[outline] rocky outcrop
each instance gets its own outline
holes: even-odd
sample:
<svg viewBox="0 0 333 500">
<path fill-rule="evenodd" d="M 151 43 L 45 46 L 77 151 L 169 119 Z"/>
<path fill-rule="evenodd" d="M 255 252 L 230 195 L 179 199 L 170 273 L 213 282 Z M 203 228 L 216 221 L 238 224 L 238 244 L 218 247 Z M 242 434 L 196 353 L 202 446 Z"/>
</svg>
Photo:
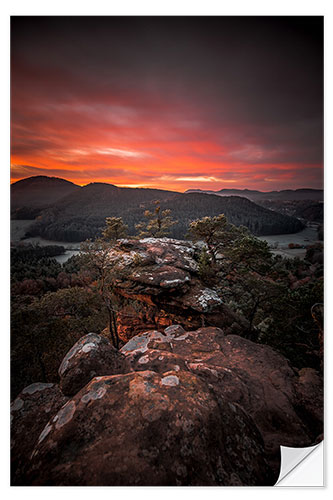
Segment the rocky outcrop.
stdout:
<svg viewBox="0 0 333 500">
<path fill-rule="evenodd" d="M 32 451 L 37 443 L 38 438 L 40 434 L 50 418 L 65 404 L 68 399 L 62 393 L 58 385 L 50 383 L 35 383 L 24 388 L 11 405 L 10 411 L 11 417 L 11 480 L 12 484 L 18 485 L 22 484 L 26 468 L 30 461 Z"/>
<path fill-rule="evenodd" d="M 317 371 L 311 368 L 302 368 L 299 373 L 299 380 L 297 385 L 298 401 L 298 411 L 302 417 L 308 424 L 312 432 L 312 434 L 318 436 L 317 440 L 320 440 L 320 437 L 323 432 L 323 385 L 322 380 Z"/>
<path fill-rule="evenodd" d="M 31 485 L 138 485 L 161 486 L 184 485 L 219 485 L 268 484 L 272 477 L 265 460 L 260 438 L 253 423 L 238 406 L 216 399 L 206 384 L 197 376 L 187 371 L 169 371 L 161 375 L 149 370 L 117 376 L 95 378 L 54 416 L 35 449 L 30 472 Z"/>
<path fill-rule="evenodd" d="M 248 328 L 248 321 L 236 314 L 224 304 L 223 299 L 215 290 L 207 287 L 201 280 L 198 273 L 198 259 L 201 249 L 193 243 L 167 238 L 146 238 L 141 240 L 121 240 L 109 251 L 109 258 L 120 271 L 124 271 L 126 277 L 118 282 L 116 286 L 116 292 L 123 301 L 123 305 L 118 314 L 118 331 L 121 339 L 125 342 L 144 329 L 162 329 L 173 324 L 179 324 L 188 329 L 195 329 L 205 326 L 214 326 L 223 327 L 226 332 L 240 334 Z"/>
<path fill-rule="evenodd" d="M 260 345 L 235 335 L 225 335 L 221 329 L 211 327 L 183 333 L 171 328 L 162 333 L 148 332 L 131 339 L 121 350 L 128 358 L 134 369 L 138 370 L 142 365 L 147 369 L 156 369 L 156 359 L 163 365 L 173 362 L 176 366 L 174 370 L 181 366 L 178 360 L 185 362 L 187 369 L 207 382 L 218 397 L 222 396 L 231 403 L 236 402 L 252 417 L 264 440 L 266 453 L 271 465 L 276 472 L 279 468 L 279 453 L 280 445 L 296 447 L 307 446 L 314 443 L 322 428 L 322 381 L 315 370 L 304 369 L 299 373 L 289 365 L 288 360 L 268 346 Z M 151 350 L 151 342 L 158 334 L 160 345 L 169 344 L 167 349 L 157 355 L 156 348 Z"/>
<path fill-rule="evenodd" d="M 111 345 L 107 338 L 93 333 L 90 333 L 83 337 L 72 347 L 63 360 L 59 368 L 60 386 L 63 393 L 68 396 L 74 395 L 94 377 L 100 375 L 107 375 L 121 373 L 128 371 L 127 361 L 121 353 Z"/>
<path fill-rule="evenodd" d="M 202 328 L 194 331 L 186 331 L 179 325 L 171 325 L 163 331 L 148 331 L 132 338 L 120 351 L 127 363 L 127 373 L 102 375 L 93 378 L 63 406 L 49 413 L 49 420 L 38 427 L 30 445 L 24 477 L 20 483 L 35 485 L 273 485 L 279 476 L 280 445 L 298 447 L 309 446 L 322 439 L 322 380 L 313 369 L 294 370 L 285 358 L 267 346 L 257 344 L 235 335 L 226 335 L 223 330 L 215 327 Z M 96 343 L 96 350 L 103 349 L 103 343 Z M 31 413 L 37 421 L 38 413 L 36 408 Z M 13 403 L 17 408 L 21 403 Z"/>
</svg>

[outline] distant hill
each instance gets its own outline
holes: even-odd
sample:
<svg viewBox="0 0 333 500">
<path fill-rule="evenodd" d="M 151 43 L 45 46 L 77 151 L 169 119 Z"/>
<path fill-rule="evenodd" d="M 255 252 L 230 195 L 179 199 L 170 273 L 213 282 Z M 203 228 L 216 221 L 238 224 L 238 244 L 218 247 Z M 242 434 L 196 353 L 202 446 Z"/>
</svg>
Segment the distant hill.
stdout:
<svg viewBox="0 0 333 500">
<path fill-rule="evenodd" d="M 264 207 L 278 212 L 305 220 L 309 222 L 315 222 L 323 225 L 324 211 L 324 204 L 322 201 L 308 200 L 257 200 L 256 203 Z"/>
<path fill-rule="evenodd" d="M 37 213 L 39 209 L 48 207 L 65 196 L 81 189 L 80 187 L 69 181 L 60 178 L 44 176 L 34 176 L 16 182 L 11 185 L 11 211 L 14 218 L 24 218 L 22 212 L 26 211 L 27 212 Z"/>
<path fill-rule="evenodd" d="M 323 190 L 304 188 L 301 189 L 264 192 L 261 191 L 244 189 L 245 190 L 233 189 L 223 189 L 216 191 L 193 189 L 187 190 L 186 193 L 197 192 L 222 196 L 238 196 L 247 198 L 253 201 L 266 200 L 279 200 L 283 201 L 294 200 L 306 200 L 323 201 Z"/>
<path fill-rule="evenodd" d="M 249 200 L 242 197 L 231 196 L 227 197 L 213 196 L 203 193 L 179 193 L 157 189 L 123 188 L 104 183 L 92 183 L 82 187 L 75 186 L 71 192 L 60 198 L 40 212 L 38 219 L 29 229 L 30 236 L 41 236 L 48 239 L 60 241 L 81 241 L 98 235 L 105 224 L 105 218 L 109 216 L 121 216 L 129 228 L 130 235 L 135 233 L 135 224 L 143 220 L 145 210 L 154 208 L 153 201 L 159 200 L 163 209 L 168 208 L 172 210 L 172 216 L 179 221 L 172 229 L 172 236 L 179 238 L 184 238 L 190 221 L 205 216 L 212 216 L 224 213 L 233 224 L 247 226 L 255 235 L 262 235 L 297 232 L 303 228 L 303 224 L 295 218 L 284 215 L 259 206 Z"/>
<path fill-rule="evenodd" d="M 55 208 L 65 215 L 82 215 L 89 216 L 96 215 L 105 218 L 111 214 L 120 215 L 125 211 L 133 207 L 138 207 L 143 203 L 149 202 L 153 200 L 160 200 L 175 196 L 176 192 L 157 189 L 129 188 L 118 187 L 111 184 L 103 183 L 91 183 L 69 194 L 54 204 Z"/>
<path fill-rule="evenodd" d="M 258 235 L 263 235 L 284 234 L 300 231 L 304 226 L 298 219 L 282 214 L 260 206 L 245 198 L 233 196 L 225 197 L 215 197 L 202 193 L 185 193 L 174 197 L 171 203 L 164 201 L 160 204 L 162 208 L 170 208 L 174 217 L 180 221 L 174 228 L 175 236 L 181 238 L 186 233 L 189 222 L 207 215 L 212 216 L 218 215 L 224 213 L 230 222 L 237 226 L 242 225 L 248 227 L 253 234 Z"/>
</svg>

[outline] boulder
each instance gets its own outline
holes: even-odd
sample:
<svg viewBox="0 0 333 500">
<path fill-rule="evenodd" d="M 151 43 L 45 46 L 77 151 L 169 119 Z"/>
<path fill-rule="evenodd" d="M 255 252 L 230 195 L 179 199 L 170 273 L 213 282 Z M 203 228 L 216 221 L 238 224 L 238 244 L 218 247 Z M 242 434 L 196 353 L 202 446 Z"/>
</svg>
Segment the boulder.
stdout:
<svg viewBox="0 0 333 500">
<path fill-rule="evenodd" d="M 162 375 L 152 371 L 142 371 L 112 376 L 96 377 L 62 408 L 47 424 L 40 436 L 31 461 L 28 473 L 28 485 L 147 486 L 268 485 L 273 483 L 275 479 L 266 462 L 261 438 L 254 423 L 237 404 L 232 404 L 221 398 L 217 399 L 201 378 L 188 371 L 167 371 Z"/>
<path fill-rule="evenodd" d="M 148 267 L 136 271 L 129 277 L 134 281 L 144 285 L 147 285 L 157 287 L 161 287 L 162 289 L 169 288 L 180 288 L 185 284 L 190 281 L 189 273 L 182 270 L 174 266 L 168 265 L 156 265 Z"/>
<path fill-rule="evenodd" d="M 299 373 L 289 365 L 288 360 L 268 346 L 258 344 L 235 335 L 225 335 L 223 330 L 214 327 L 202 328 L 196 331 L 182 332 L 176 326 L 165 329 L 164 335 L 159 332 L 146 332 L 131 339 L 122 349 L 134 370 L 140 370 L 142 366 L 160 373 L 173 364 L 183 369 L 185 363 L 186 368 L 203 379 L 211 388 L 217 397 L 222 397 L 231 403 L 237 402 L 256 424 L 264 439 L 266 453 L 273 468 L 277 474 L 280 466 L 280 446 L 305 447 L 315 443 L 317 437 L 322 431 L 322 380 L 315 370 L 306 369 Z M 152 337 L 159 337 L 161 346 L 168 345 L 167 351 L 148 349 Z"/>
<path fill-rule="evenodd" d="M 176 337 L 183 335 L 185 332 L 184 328 L 180 325 L 171 325 L 164 330 L 165 335 L 169 336 Z"/>
<path fill-rule="evenodd" d="M 157 347 L 158 349 L 169 350 L 171 349 L 170 340 L 171 337 L 162 333 L 158 331 L 148 331 L 134 337 L 121 348 L 120 352 L 126 356 L 132 356 L 138 353 L 143 353 L 152 348 Z"/>
<path fill-rule="evenodd" d="M 121 373 L 128 371 L 128 365 L 124 356 L 116 349 L 111 344 L 107 338 L 90 332 L 89 334 L 79 339 L 73 347 L 69 351 L 64 358 L 59 368 L 60 386 L 64 394 L 71 396 L 75 394 L 93 378 L 97 375 L 111 375 Z"/>
<path fill-rule="evenodd" d="M 52 415 L 55 414 L 68 399 L 62 393 L 58 385 L 50 383 L 34 383 L 23 389 L 11 405 L 10 411 L 11 417 L 11 485 L 21 485 L 23 480 L 25 469 L 30 459 L 31 454 L 42 430 Z"/>
<path fill-rule="evenodd" d="M 249 485 L 273 485 L 278 478 L 280 467 L 280 446 L 305 447 L 321 442 L 323 429 L 323 389 L 322 378 L 315 370 L 308 368 L 298 371 L 291 366 L 288 360 L 268 346 L 257 344 L 236 335 L 228 335 L 220 328 L 208 327 L 186 332 L 180 325 L 170 325 L 162 333 L 156 330 L 144 332 L 132 338 L 118 353 L 123 372 L 118 374 L 102 373 L 110 369 L 110 364 L 99 365 L 99 375 L 91 380 L 74 395 L 59 409 L 65 398 L 53 385 L 39 389 L 40 383 L 25 390 L 34 403 L 26 420 L 22 420 L 20 435 L 29 428 L 31 419 L 36 420 L 36 430 L 28 451 L 22 455 L 26 463 L 24 467 L 14 458 L 21 484 L 32 485 Z M 86 355 L 107 345 L 90 334 L 77 343 L 72 354 L 67 355 L 62 365 L 63 374 L 82 352 Z M 43 410 L 42 392 L 50 389 L 59 396 L 56 407 L 48 406 L 47 419 Z M 20 395 L 13 403 L 14 418 L 24 408 L 26 395 Z"/>
<path fill-rule="evenodd" d="M 145 355 L 138 353 L 131 358 L 131 366 L 134 371 L 141 371 L 150 370 L 162 374 L 172 370 L 176 372 L 183 370 L 187 370 L 186 362 L 184 358 L 178 355 L 172 353 L 168 351 L 156 349 L 149 349 Z"/>
<path fill-rule="evenodd" d="M 311 429 L 312 435 L 317 437 L 322 435 L 323 431 L 323 385 L 322 380 L 317 371 L 311 368 L 304 368 L 299 371 L 299 380 L 297 385 L 298 401 L 298 413 L 302 415 L 303 418 Z"/>
<path fill-rule="evenodd" d="M 121 339 L 126 342 L 133 336 L 140 333 L 145 329 L 163 329 L 173 324 L 178 323 L 188 330 L 210 325 L 224 328 L 229 333 L 242 333 L 249 327 L 246 319 L 235 313 L 223 302 L 223 298 L 213 289 L 208 287 L 201 281 L 198 271 L 198 260 L 200 253 L 200 249 L 192 243 L 168 238 L 146 238 L 139 240 L 121 240 L 109 251 L 109 258 L 119 270 L 123 271 L 126 276 L 116 284 L 115 291 L 122 306 L 117 316 L 118 330 Z"/>
</svg>

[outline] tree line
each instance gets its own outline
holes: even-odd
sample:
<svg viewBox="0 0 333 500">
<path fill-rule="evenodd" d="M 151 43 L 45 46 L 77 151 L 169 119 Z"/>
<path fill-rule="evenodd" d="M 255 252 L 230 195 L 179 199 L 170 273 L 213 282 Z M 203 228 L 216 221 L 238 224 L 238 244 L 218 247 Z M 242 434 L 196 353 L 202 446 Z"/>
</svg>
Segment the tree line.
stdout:
<svg viewBox="0 0 333 500">
<path fill-rule="evenodd" d="M 220 197 L 213 195 L 193 193 L 172 195 L 172 197 L 162 198 L 159 204 L 161 211 L 172 210 L 174 218 L 177 222 L 170 228 L 170 236 L 181 239 L 185 237 L 189 223 L 205 215 L 212 217 L 224 213 L 232 224 L 238 226 L 242 225 L 246 227 L 256 236 L 299 232 L 305 225 L 297 219 L 259 206 L 245 198 L 237 197 Z M 79 242 L 91 238 L 101 237 L 106 217 L 121 217 L 127 226 L 129 235 L 135 235 L 137 224 L 145 224 L 145 213 L 154 211 L 156 200 L 150 200 L 134 205 L 129 199 L 127 205 L 122 199 L 103 208 L 98 203 L 85 205 L 84 200 L 80 199 L 80 203 L 63 208 L 59 206 L 49 208 L 41 213 L 29 229 L 27 236 L 38 236 L 56 241 Z"/>
<path fill-rule="evenodd" d="M 126 279 L 128 270 L 120 269 L 108 257 L 108 252 L 118 239 L 128 236 L 129 228 L 121 217 L 107 217 L 99 237 L 85 242 L 80 255 L 71 258 L 62 266 L 52 257 L 64 247 L 12 247 L 11 290 L 12 391 L 13 397 L 26 385 L 37 380 L 57 382 L 57 369 L 63 356 L 78 338 L 91 331 L 107 335 L 117 349 L 121 344 L 117 328 L 117 315 L 123 306 L 115 291 L 117 281 Z M 323 270 L 319 260 L 313 261 L 313 252 L 309 252 L 309 260 L 287 259 L 272 256 L 267 244 L 254 237 L 247 227 L 233 225 L 223 213 L 192 220 L 187 227 L 186 232 L 188 240 L 204 242 L 201 253 L 197 256 L 200 278 L 208 286 L 214 288 L 228 306 L 248 320 L 248 330 L 244 333 L 249 339 L 271 345 L 289 358 L 295 367 L 311 366 L 321 369 L 319 322 L 320 316 L 318 306 L 313 313 L 313 305 L 323 303 Z M 145 211 L 144 220 L 136 224 L 137 238 L 170 236 L 177 222 L 173 212 L 163 207 L 162 203 L 155 202 L 152 209 Z M 312 315 L 317 314 L 317 323 Z"/>
</svg>

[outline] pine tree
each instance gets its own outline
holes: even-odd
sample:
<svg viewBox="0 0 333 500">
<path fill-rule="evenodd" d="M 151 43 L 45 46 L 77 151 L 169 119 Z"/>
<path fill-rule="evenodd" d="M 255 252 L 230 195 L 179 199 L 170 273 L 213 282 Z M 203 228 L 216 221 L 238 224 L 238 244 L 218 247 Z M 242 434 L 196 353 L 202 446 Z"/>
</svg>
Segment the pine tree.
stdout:
<svg viewBox="0 0 333 500">
<path fill-rule="evenodd" d="M 136 230 L 139 231 L 138 236 L 142 238 L 147 237 L 152 237 L 159 238 L 167 236 L 170 234 L 170 230 L 173 225 L 177 224 L 177 221 L 172 218 L 170 209 L 162 210 L 161 211 L 160 202 L 158 200 L 154 202 L 155 204 L 155 209 L 152 211 L 146 210 L 144 214 L 148 221 L 136 224 Z"/>
<path fill-rule="evenodd" d="M 216 263 L 216 256 L 218 252 L 228 245 L 230 246 L 239 236 L 247 233 L 247 229 L 243 227 L 238 228 L 228 222 L 224 214 L 212 217 L 204 217 L 191 222 L 189 228 L 189 237 L 194 241 L 204 241 L 206 244 L 213 263 Z"/>
<path fill-rule="evenodd" d="M 102 240 L 107 241 L 114 241 L 118 239 L 126 236 L 128 228 L 124 223 L 121 217 L 106 217 L 106 226 L 102 232 Z"/>
</svg>

